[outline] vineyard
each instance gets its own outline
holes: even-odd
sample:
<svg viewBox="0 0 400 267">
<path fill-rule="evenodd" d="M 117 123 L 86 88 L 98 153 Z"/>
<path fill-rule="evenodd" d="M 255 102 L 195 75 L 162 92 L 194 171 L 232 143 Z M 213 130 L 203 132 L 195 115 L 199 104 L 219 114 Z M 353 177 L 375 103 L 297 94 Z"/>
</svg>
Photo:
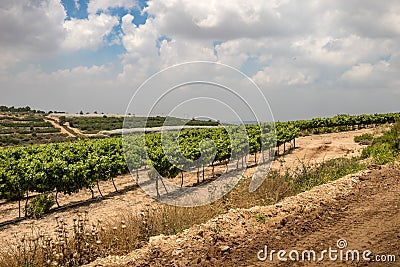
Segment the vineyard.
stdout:
<svg viewBox="0 0 400 267">
<path fill-rule="evenodd" d="M 60 122 L 62 124 L 68 122 L 71 127 L 78 128 L 85 134 L 94 134 L 100 131 L 105 131 L 120 129 L 124 128 L 124 116 L 115 117 L 115 116 L 100 115 L 95 117 L 93 116 L 62 116 L 59 116 Z M 170 126 L 183 125 L 183 124 L 195 126 L 218 126 L 218 122 L 211 121 L 195 120 L 197 119 L 187 120 L 181 119 L 179 118 L 169 117 L 166 123 L 166 117 L 159 116 L 153 117 L 139 117 L 128 115 L 129 119 L 129 126 L 125 125 L 125 127 L 134 128 L 142 128 L 145 126 L 148 128 L 153 127 Z"/>
<path fill-rule="evenodd" d="M 44 115 L 31 112 L 5 112 L 0 114 L 0 146 L 23 145 L 42 143 L 47 143 L 63 141 L 66 139 L 64 135 L 60 133 L 60 129 L 54 127 L 50 122 L 46 121 Z"/>
<path fill-rule="evenodd" d="M 0 199 L 11 200 L 18 200 L 21 215 L 21 201 L 25 200 L 26 206 L 30 195 L 35 194 L 54 192 L 56 200 L 58 193 L 71 194 L 85 188 L 93 191 L 96 186 L 100 194 L 99 182 L 111 180 L 114 184 L 114 178 L 121 174 L 137 171 L 143 168 L 154 168 L 163 177 L 175 177 L 179 175 L 184 179 L 184 170 L 201 169 L 205 167 L 224 164 L 228 167 L 228 161 L 237 161 L 236 168 L 250 154 L 254 155 L 255 161 L 259 163 L 268 162 L 274 155 L 287 151 L 287 144 L 291 142 L 291 147 L 295 148 L 295 140 L 297 136 L 311 133 L 354 129 L 373 124 L 391 123 L 399 118 L 399 113 L 354 116 L 342 115 L 331 118 L 291 122 L 278 122 L 274 125 L 265 123 L 260 125 L 232 126 L 209 129 L 186 130 L 179 133 L 135 135 L 119 138 L 96 139 L 22 147 L 0 149 Z M 257 161 L 256 156 L 261 151 L 261 157 Z"/>
</svg>

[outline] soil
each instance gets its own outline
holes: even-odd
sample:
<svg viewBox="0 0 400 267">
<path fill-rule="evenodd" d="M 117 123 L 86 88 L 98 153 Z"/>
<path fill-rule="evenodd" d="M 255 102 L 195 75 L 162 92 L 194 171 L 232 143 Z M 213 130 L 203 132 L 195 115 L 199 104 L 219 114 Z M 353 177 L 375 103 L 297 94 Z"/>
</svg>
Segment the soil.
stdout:
<svg viewBox="0 0 400 267">
<path fill-rule="evenodd" d="M 105 197 L 99 199 L 99 192 L 95 191 L 95 199 L 91 200 L 91 192 L 88 190 L 82 190 L 78 193 L 68 196 L 64 196 L 60 194 L 59 199 L 62 208 L 56 209 L 51 213 L 42 219 L 38 220 L 24 220 L 17 222 L 11 221 L 18 216 L 17 202 L 6 202 L 0 203 L 0 213 L 3 215 L 1 221 L 6 222 L 6 226 L 2 227 L 0 233 L 0 243 L 13 242 L 14 235 L 21 236 L 32 231 L 32 229 L 47 230 L 53 228 L 55 224 L 55 215 L 61 217 L 71 225 L 76 213 L 88 211 L 88 218 L 108 220 L 119 217 L 125 214 L 138 212 L 147 206 L 157 205 L 157 201 L 147 196 L 141 189 L 136 187 L 131 175 L 126 175 L 115 178 L 116 185 L 120 192 L 116 193 L 111 182 L 101 183 L 100 186 L 102 193 Z M 219 258 L 218 249 L 223 244 L 219 238 L 208 247 L 214 253 L 212 257 L 202 250 L 197 252 L 194 250 L 188 251 L 188 255 L 192 252 L 190 257 L 183 256 L 186 251 L 180 250 L 178 251 L 171 249 L 171 255 L 178 252 L 178 258 L 177 265 L 170 266 L 191 265 L 195 265 L 186 261 L 190 259 L 193 260 L 203 262 L 202 254 L 206 260 L 206 266 L 224 266 L 225 257 L 231 259 L 231 261 L 226 261 L 227 264 L 234 265 L 236 259 L 238 263 L 243 262 L 245 266 L 249 265 L 267 264 L 258 262 L 256 257 L 254 262 L 253 260 L 243 257 L 243 259 L 235 258 L 238 254 L 233 252 L 245 250 L 249 251 L 252 247 L 257 249 L 253 251 L 252 257 L 254 258 L 254 252 L 264 247 L 261 241 L 265 242 L 271 240 L 273 247 L 278 249 L 280 244 L 297 244 L 301 244 L 300 239 L 295 242 L 278 242 L 279 239 L 268 239 L 269 232 L 262 234 L 265 228 L 273 222 L 276 223 L 274 230 L 278 226 L 282 216 L 289 216 L 286 220 L 289 222 L 291 212 L 283 212 L 281 215 L 281 208 L 276 208 L 277 214 L 268 219 L 267 223 L 262 225 L 255 221 L 253 213 L 258 209 L 275 209 L 272 207 L 264 207 L 260 208 L 254 208 L 253 211 L 243 211 L 244 217 L 237 215 L 230 223 L 239 229 L 230 229 L 225 233 L 228 237 L 232 235 L 237 237 L 237 245 L 230 244 L 229 253 L 225 252 L 220 255 L 223 258 Z M 320 162 L 332 158 L 357 155 L 361 152 L 362 146 L 354 142 L 353 137 L 367 132 L 378 134 L 382 130 L 369 128 L 350 132 L 337 133 L 308 136 L 296 139 L 296 149 L 291 150 L 288 154 L 278 157 L 273 164 L 273 168 L 282 170 L 295 167 L 304 162 L 311 163 Z M 301 199 L 302 193 L 297 197 L 306 204 L 289 204 L 293 209 L 294 215 L 298 216 L 297 220 L 305 220 L 307 221 L 305 230 L 294 228 L 290 230 L 295 232 L 293 237 L 301 238 L 300 234 L 304 232 L 305 236 L 310 236 L 317 229 L 310 226 L 318 222 L 312 215 L 319 207 L 319 201 L 325 203 L 323 207 L 327 206 L 330 198 L 334 195 L 328 194 L 330 189 L 326 189 L 327 196 L 319 195 L 320 193 L 315 194 L 318 199 L 316 208 L 311 206 L 312 202 L 308 203 L 308 198 Z M 354 183 L 352 178 L 346 178 L 344 181 L 337 184 L 347 183 L 351 186 L 351 190 L 343 187 L 344 192 L 340 192 L 341 188 L 331 190 L 339 194 L 344 194 L 347 190 L 352 191 L 354 185 L 369 185 L 368 180 L 365 182 Z M 194 184 L 197 180 L 196 172 L 191 174 L 185 174 L 185 186 Z M 332 223 L 338 221 L 337 218 L 346 219 L 345 214 L 338 211 L 330 216 Z M 254 233 L 254 241 L 259 234 L 261 239 L 257 242 L 251 242 L 248 240 L 240 245 L 240 241 L 250 237 L 249 233 Z M 256 168 L 250 166 L 244 174 L 244 177 L 251 177 Z M 400 221 L 398 217 L 396 218 L 385 218 L 390 226 L 395 226 L 395 221 Z M 147 261 L 152 262 L 153 256 L 147 254 L 142 259 L 143 265 Z M 166 256 L 158 257 L 166 260 L 166 264 L 174 259 L 169 256 L 169 252 L 165 252 Z M 154 244 L 150 243 L 150 245 L 135 253 L 139 253 L 138 255 L 151 248 Z M 225 169 L 224 165 L 216 167 L 216 173 L 222 173 Z M 348 219 L 361 219 L 365 215 L 363 210 L 360 210 L 360 217 Z M 348 239 L 349 245 L 358 245 L 355 241 Z M 308 209 L 303 210 L 304 213 L 299 213 L 298 209 L 303 206 Z M 385 191 L 383 185 L 380 185 L 375 189 Z M 354 223 L 350 223 L 346 226 L 342 226 L 342 230 L 346 229 Z M 327 230 L 326 235 L 330 233 L 335 234 L 335 228 L 331 231 Z M 254 161 L 253 157 L 249 157 L 249 166 Z M 236 212 L 226 214 L 229 219 Z M 287 238 L 287 234 L 278 234 L 282 238 Z M 139 175 L 145 175 L 146 170 L 141 170 Z M 180 181 L 178 176 L 174 180 L 178 185 Z M 210 174 L 211 170 L 207 167 L 206 176 Z M 359 193 L 360 198 L 370 196 Z M 262 232 L 257 233 L 257 229 L 262 226 Z M 162 238 L 153 238 L 153 240 L 164 240 L 163 236 Z M 381 217 L 376 217 L 375 222 L 380 221 Z M 241 229 L 243 225 L 241 220 L 247 228 Z M 285 222 L 285 228 L 291 224 Z M 192 230 L 204 226 L 195 226 Z M 334 246 L 336 241 L 328 244 Z M 212 259 L 220 262 L 214 264 Z M 117 258 L 112 258 L 112 261 L 116 262 Z M 389 212 L 382 215 L 389 216 Z M 158 260 L 152 263 L 157 265 Z M 354 208 L 359 204 L 354 203 Z M 177 239 L 177 236 L 169 238 Z M 377 216 L 382 213 L 376 212 Z M 203 244 L 204 249 L 208 246 Z M 211 232 L 209 236 L 214 236 Z M 132 263 L 134 267 L 137 263 Z M 367 202 L 363 203 L 367 206 Z"/>
<path fill-rule="evenodd" d="M 354 142 L 354 137 L 366 133 L 370 133 L 376 136 L 380 135 L 383 131 L 388 129 L 387 125 L 382 127 L 363 129 L 355 131 L 333 133 L 327 134 L 313 135 L 296 138 L 296 149 L 289 151 L 289 153 L 279 157 L 275 160 L 272 166 L 273 169 L 279 169 L 283 171 L 295 168 L 300 165 L 304 164 L 308 165 L 322 162 L 331 159 L 341 157 L 351 157 L 360 155 L 362 150 L 365 146 L 360 145 Z M 280 149 L 282 153 L 282 147 Z"/>
<path fill-rule="evenodd" d="M 182 233 L 172 236 L 160 236 L 151 238 L 147 245 L 123 257 L 110 257 L 98 260 L 88 266 L 399 266 L 400 256 L 400 164 L 395 165 L 371 166 L 372 170 L 363 171 L 356 174 L 350 175 L 328 184 L 316 187 L 309 191 L 286 199 L 275 205 L 233 210 L 204 224 L 194 226 Z M 334 250 L 331 258 L 326 254 L 321 262 L 305 257 L 305 261 L 292 261 L 285 255 L 288 261 L 278 261 L 276 251 L 271 262 L 268 257 L 265 261 L 258 260 L 257 253 L 262 259 L 266 245 L 269 256 L 272 250 L 284 250 L 288 253 L 292 250 L 299 251 L 301 256 L 304 250 L 312 250 L 317 253 L 316 259 L 320 259 L 322 250 Z M 333 262 L 334 256 L 347 255 L 348 250 L 359 250 L 361 261 L 353 260 L 351 254 L 346 262 L 346 256 Z M 394 256 L 392 262 L 378 262 L 374 259 Z M 361 257 L 366 250 L 371 251 L 370 262 L 366 261 Z"/>
</svg>

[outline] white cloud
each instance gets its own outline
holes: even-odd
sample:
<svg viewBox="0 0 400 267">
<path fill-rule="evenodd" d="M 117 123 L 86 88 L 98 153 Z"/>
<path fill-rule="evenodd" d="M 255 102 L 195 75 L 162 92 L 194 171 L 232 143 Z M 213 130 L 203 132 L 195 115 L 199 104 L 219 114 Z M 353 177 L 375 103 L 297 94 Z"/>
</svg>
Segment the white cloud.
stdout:
<svg viewBox="0 0 400 267">
<path fill-rule="evenodd" d="M 103 88 L 104 104 L 111 97 L 104 91 L 133 89 L 152 74 L 167 66 L 187 61 L 204 60 L 218 61 L 246 71 L 268 93 L 280 104 L 275 107 L 282 116 L 290 117 L 294 103 L 304 103 L 297 116 L 307 116 L 322 109 L 321 113 L 349 112 L 363 109 L 352 106 L 362 105 L 368 111 L 375 107 L 371 100 L 388 103 L 385 107 L 393 109 L 398 106 L 393 99 L 398 96 L 400 81 L 397 77 L 400 70 L 398 47 L 400 40 L 400 6 L 397 0 L 380 1 L 368 0 L 347 1 L 343 0 L 331 1 L 297 0 L 247 1 L 217 0 L 203 1 L 179 0 L 150 0 L 145 11 L 150 15 L 145 24 L 137 26 L 132 23 L 134 17 L 130 14 L 123 16 L 121 25 L 122 31 L 121 36 L 115 36 L 127 51 L 119 57 L 122 66 L 117 75 L 106 76 L 117 71 L 111 67 L 74 68 L 70 70 L 54 70 L 46 74 L 35 66 L 25 72 L 18 70 L 8 72 L 7 67 L 16 61 L 20 62 L 73 52 L 83 49 L 95 50 L 104 43 L 104 39 L 119 22 L 119 17 L 109 15 L 112 8 L 123 8 L 127 10 L 138 7 L 137 0 L 91 0 L 88 4 L 89 19 L 75 19 L 64 21 L 66 15 L 61 3 L 55 0 L 19 1 L 4 0 L 0 2 L 0 77 L 5 88 L 24 88 L 30 87 L 17 81 L 34 79 L 34 90 L 41 91 L 39 84 L 45 84 L 48 99 L 57 99 L 57 91 L 72 92 L 84 95 L 80 103 L 93 101 L 90 96 L 98 88 Z M 325 105 L 321 102 L 328 96 L 333 101 Z M 357 96 L 362 95 L 363 102 L 359 104 Z M 124 106 L 125 97 L 116 106 Z M 18 94 L 23 95 L 23 90 L 19 89 Z M 282 101 L 286 97 L 294 99 Z M 339 104 L 333 102 L 346 100 Z M 10 89 L 5 93 L 13 93 Z"/>
<path fill-rule="evenodd" d="M 36 66 L 31 66 L 26 70 L 15 75 L 13 79 L 0 75 L 0 83 L 2 84 L 1 95 L 1 103 L 12 103 L 17 106 L 30 106 L 46 110 L 67 110 L 73 112 L 78 112 L 81 110 L 94 112 L 94 110 L 101 111 L 108 109 L 113 106 L 118 110 L 122 107 L 119 105 L 121 98 L 126 99 L 130 96 L 130 92 L 124 93 L 115 81 L 115 77 L 112 73 L 112 66 L 107 65 L 95 66 L 88 67 L 78 67 L 70 69 L 59 70 L 49 73 L 45 72 Z"/>
<path fill-rule="evenodd" d="M 135 0 L 91 0 L 88 5 L 88 13 L 91 14 L 95 14 L 99 11 L 107 11 L 111 8 L 116 8 L 120 7 L 124 8 L 128 10 L 132 8 L 139 7 L 137 1 Z"/>
<path fill-rule="evenodd" d="M 73 0 L 75 5 L 75 7 L 76 9 L 80 9 L 80 5 L 79 0 Z"/>
<path fill-rule="evenodd" d="M 387 88 L 390 84 L 399 80 L 394 72 L 394 70 L 389 61 L 380 61 L 374 64 L 368 63 L 364 63 L 358 64 L 353 66 L 348 70 L 340 77 L 340 81 L 343 81 L 345 84 L 355 86 L 361 86 L 365 88 L 376 88 L 378 87 Z"/>
<path fill-rule="evenodd" d="M 164 40 L 160 45 L 160 57 L 161 68 L 163 68 L 179 63 L 191 61 L 215 61 L 218 59 L 214 54 L 214 50 L 210 42 L 195 42 L 191 40 L 176 40 L 174 39 L 170 41 Z"/>
<path fill-rule="evenodd" d="M 364 64 L 359 64 L 353 67 L 342 75 L 342 79 L 344 80 L 357 81 L 363 81 L 363 80 L 368 78 L 369 74 L 370 76 L 374 69 L 374 67 L 372 64 L 368 63 L 362 63 Z"/>
<path fill-rule="evenodd" d="M 192 39 L 205 39 L 213 38 L 219 40 L 227 40 L 233 38 L 242 38 L 247 37 L 256 38 L 268 36 L 284 35 L 290 32 L 298 31 L 299 35 L 302 31 L 301 27 L 294 24 L 282 17 L 279 9 L 286 1 L 241 1 L 198 1 L 182 0 L 180 1 L 150 1 L 145 11 L 152 15 L 156 16 L 157 26 L 162 33 L 171 36 L 179 36 Z"/>
<path fill-rule="evenodd" d="M 66 20 L 64 23 L 64 27 L 67 31 L 67 35 L 64 42 L 63 41 L 62 47 L 68 50 L 91 49 L 96 49 L 103 42 L 103 38 L 111 32 L 114 26 L 118 25 L 118 18 L 103 13 L 99 15 L 89 15 L 87 19 L 76 19 Z"/>
<path fill-rule="evenodd" d="M 62 5 L 59 1 L 51 0 L 41 1 L 19 0 L 21 1 L 6 0 L 2 0 L 0 4 L 0 69 L 4 69 L 8 66 L 25 59 L 34 57 L 37 58 L 48 56 L 57 50 L 64 37 L 64 29 L 62 25 L 66 14 Z"/>
<path fill-rule="evenodd" d="M 368 0 L 346 1 L 325 1 L 322 5 L 329 9 L 335 11 L 328 22 L 330 31 L 339 31 L 351 32 L 360 36 L 370 38 L 377 38 L 398 37 L 400 30 L 400 23 L 399 19 L 400 7 L 398 0 L 387 0 L 383 3 L 375 0 Z"/>
<path fill-rule="evenodd" d="M 315 74 L 308 70 L 304 70 L 298 69 L 291 67 L 285 66 L 285 68 L 281 67 L 268 67 L 263 70 L 258 72 L 252 77 L 256 83 L 266 87 L 271 86 L 289 86 L 306 85 L 315 82 Z"/>
<path fill-rule="evenodd" d="M 144 57 L 155 56 L 157 55 L 156 42 L 159 36 L 158 30 L 154 27 L 152 19 L 147 20 L 146 24 L 141 25 L 137 26 L 132 22 L 134 18 L 132 15 L 128 14 L 122 18 L 122 23 L 121 27 L 124 33 L 122 40 L 124 46 L 128 53 L 137 57 Z"/>
</svg>

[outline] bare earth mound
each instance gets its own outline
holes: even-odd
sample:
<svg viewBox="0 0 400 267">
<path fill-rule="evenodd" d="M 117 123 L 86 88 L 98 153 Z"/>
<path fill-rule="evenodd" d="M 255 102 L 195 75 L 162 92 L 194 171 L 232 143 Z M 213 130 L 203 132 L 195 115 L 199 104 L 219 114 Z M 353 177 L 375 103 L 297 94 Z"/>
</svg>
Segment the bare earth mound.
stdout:
<svg viewBox="0 0 400 267">
<path fill-rule="evenodd" d="M 94 262 L 87 266 L 400 266 L 400 164 L 378 167 L 373 167 L 369 170 L 347 176 L 329 184 L 316 187 L 309 191 L 286 199 L 278 204 L 271 206 L 256 207 L 246 210 L 233 210 L 204 224 L 195 226 L 175 236 L 162 236 L 151 238 L 148 245 L 131 253 L 125 257 L 111 257 Z M 291 250 L 297 250 L 301 254 L 305 250 L 315 250 L 319 259 L 323 250 L 339 250 L 337 240 L 347 241 L 347 246 L 341 246 L 344 256 L 348 250 L 360 250 L 360 262 L 354 261 L 340 262 L 339 260 L 333 261 L 326 254 L 323 261 L 290 261 L 288 254 Z M 276 251 L 273 255 L 273 264 L 268 258 L 261 262 L 257 257 L 258 252 L 263 249 L 268 245 L 268 254 L 272 250 Z M 278 261 L 277 251 L 285 250 L 288 261 Z M 362 259 L 362 253 L 369 249 L 373 254 L 367 256 L 372 260 L 368 263 Z M 377 262 L 378 259 L 385 259 L 392 262 Z"/>
</svg>

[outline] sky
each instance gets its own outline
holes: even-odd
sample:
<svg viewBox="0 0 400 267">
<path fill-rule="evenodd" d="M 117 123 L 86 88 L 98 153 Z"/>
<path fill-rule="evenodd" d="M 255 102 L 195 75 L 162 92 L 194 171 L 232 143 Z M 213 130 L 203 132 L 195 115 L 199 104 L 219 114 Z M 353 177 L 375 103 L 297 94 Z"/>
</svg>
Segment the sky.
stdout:
<svg viewBox="0 0 400 267">
<path fill-rule="evenodd" d="M 343 0 L 327 1 L 305 0 L 239 0 L 200 1 L 186 0 L 61 0 L 1 0 L 0 5 L 0 105 L 15 106 L 30 106 L 35 109 L 64 111 L 74 113 L 81 111 L 88 112 L 123 113 L 128 110 L 137 115 L 147 115 L 152 102 L 157 101 L 159 108 L 152 110 L 163 115 L 170 114 L 185 117 L 206 117 L 223 120 L 230 120 L 228 113 L 242 114 L 240 106 L 217 86 L 209 84 L 202 87 L 195 84 L 183 86 L 175 91 L 176 96 L 169 95 L 172 100 L 158 101 L 166 90 L 190 79 L 197 81 L 206 79 L 236 88 L 232 89 L 261 116 L 265 113 L 277 120 L 290 120 L 349 114 L 395 112 L 400 110 L 400 2 L 396 0 Z M 196 64 L 178 65 L 193 61 L 216 62 L 216 66 Z M 157 82 L 145 82 L 154 75 Z M 253 120 L 247 114 L 243 120 Z M 163 75 L 156 75 L 167 68 Z M 263 96 L 267 102 L 259 102 Z"/>
</svg>

